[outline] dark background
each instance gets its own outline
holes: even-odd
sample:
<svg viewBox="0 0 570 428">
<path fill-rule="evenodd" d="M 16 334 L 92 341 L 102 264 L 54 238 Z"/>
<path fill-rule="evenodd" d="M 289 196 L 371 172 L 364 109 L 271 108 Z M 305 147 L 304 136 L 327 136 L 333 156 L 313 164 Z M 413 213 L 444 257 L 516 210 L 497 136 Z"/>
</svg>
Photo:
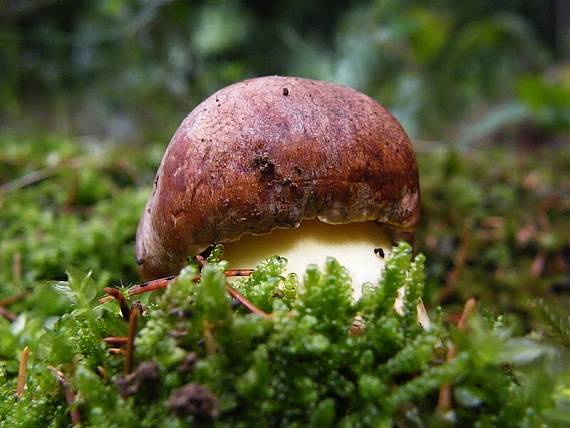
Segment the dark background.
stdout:
<svg viewBox="0 0 570 428">
<path fill-rule="evenodd" d="M 342 83 L 360 89 L 388 107 L 400 119 L 413 138 L 425 140 L 441 140 L 464 146 L 487 141 L 497 144 L 507 141 L 525 145 L 565 141 L 569 125 L 570 84 L 569 53 L 569 2 L 562 0 L 492 0 L 464 1 L 442 0 L 314 1 L 292 0 L 276 2 L 257 1 L 79 0 L 18 0 L 0 2 L 0 113 L 2 130 L 13 132 L 54 132 L 82 136 L 87 135 L 118 141 L 167 140 L 183 117 L 205 96 L 232 82 L 254 76 L 273 74 L 297 75 Z"/>
</svg>

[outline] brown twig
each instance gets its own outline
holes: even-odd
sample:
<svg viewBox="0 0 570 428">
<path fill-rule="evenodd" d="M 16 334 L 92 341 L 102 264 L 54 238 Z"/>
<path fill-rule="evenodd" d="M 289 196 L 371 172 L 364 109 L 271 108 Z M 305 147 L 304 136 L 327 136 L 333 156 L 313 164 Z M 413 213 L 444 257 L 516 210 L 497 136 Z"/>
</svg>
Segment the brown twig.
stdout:
<svg viewBox="0 0 570 428">
<path fill-rule="evenodd" d="M 440 388 L 437 408 L 440 413 L 444 414 L 450 411 L 452 407 L 452 389 L 450 384 L 441 384 Z M 449 353 L 448 356 L 449 358 Z"/>
<path fill-rule="evenodd" d="M 167 288 L 177 277 L 175 276 L 170 276 L 164 278 L 148 281 L 136 285 L 128 289 L 127 292 L 128 297 L 130 297 L 150 292 Z M 228 270 L 224 273 L 226 277 L 235 277 L 248 276 L 253 273 L 253 269 L 235 269 L 231 270 Z M 104 304 L 112 301 L 114 296 L 105 296 L 99 299 L 99 304 Z M 195 282 L 200 280 L 200 274 L 192 276 L 191 281 Z"/>
<path fill-rule="evenodd" d="M 227 277 L 237 277 L 250 276 L 255 271 L 252 269 L 231 269 L 225 271 L 224 274 Z"/>
<path fill-rule="evenodd" d="M 128 339 L 126 345 L 126 353 L 124 371 L 125 374 L 129 374 L 132 369 L 134 357 L 134 342 L 137 328 L 138 318 L 141 312 L 140 304 L 134 304 L 130 312 L 130 315 L 128 329 Z"/>
<path fill-rule="evenodd" d="M 129 297 L 145 293 L 167 288 L 170 283 L 177 277 L 173 276 L 170 276 L 168 277 L 146 282 L 133 287 L 128 290 L 128 295 Z M 199 275 L 197 275 L 192 278 L 193 282 L 199 280 Z"/>
<path fill-rule="evenodd" d="M 102 340 L 107 344 L 110 345 L 119 345 L 119 346 L 127 344 L 128 340 L 128 336 L 108 336 L 110 337 L 106 337 Z"/>
<path fill-rule="evenodd" d="M 265 312 L 256 306 L 249 300 L 226 282 L 225 287 L 227 291 L 232 297 L 236 299 L 245 307 L 251 312 L 255 314 L 260 316 L 265 319 L 272 320 L 272 315 Z"/>
<path fill-rule="evenodd" d="M 471 298 L 467 300 L 465 304 L 462 312 L 461 317 L 458 323 L 458 329 L 461 331 L 465 331 L 466 328 L 469 320 L 476 308 L 476 300 L 473 298 Z"/>
<path fill-rule="evenodd" d="M 122 317 L 125 321 L 129 321 L 130 317 L 130 309 L 126 300 L 122 292 L 115 288 L 109 287 L 105 287 L 104 292 L 113 298 L 118 301 Z"/>
<path fill-rule="evenodd" d="M 51 166 L 33 171 L 19 177 L 12 181 L 0 185 L 0 193 L 7 193 L 24 188 L 56 175 L 64 168 L 79 168 L 84 165 L 89 158 L 89 156 L 83 156 L 65 161 L 57 165 Z"/>
<path fill-rule="evenodd" d="M 443 384 L 440 388 L 438 404 L 438 410 L 442 413 L 448 412 L 452 407 L 452 388 L 450 384 Z M 476 308 L 476 300 L 473 298 L 469 298 L 466 302 L 459 320 L 457 326 L 460 331 L 465 331 L 469 320 Z M 446 359 L 449 361 L 456 357 L 457 351 L 453 343 L 450 343 Z"/>
<path fill-rule="evenodd" d="M 158 290 L 167 288 L 170 283 L 177 277 L 174 276 L 167 277 L 149 281 L 143 282 L 132 287 L 127 290 L 127 295 L 130 297 L 141 294 Z M 112 301 L 112 296 L 105 296 L 99 299 L 99 304 L 104 304 Z M 191 279 L 198 281 L 201 276 L 197 275 Z"/>
<path fill-rule="evenodd" d="M 19 366 L 18 376 L 17 381 L 16 398 L 19 399 L 22 397 L 26 385 L 27 373 L 27 367 L 30 351 L 27 345 L 23 350 L 20 357 Z"/>
<path fill-rule="evenodd" d="M 71 421 L 73 426 L 79 426 L 81 422 L 81 419 L 79 411 L 76 406 L 75 401 L 75 395 L 71 387 L 65 378 L 63 373 L 52 366 L 49 367 L 53 374 L 61 385 L 62 385 L 66 399 L 70 412 Z"/>
<path fill-rule="evenodd" d="M 54 168 L 46 168 L 34 171 L 33 171 L 10 182 L 0 185 L 0 193 L 7 193 L 12 191 L 21 189 L 30 185 L 41 181 L 54 175 L 55 175 L 56 171 Z"/>
<path fill-rule="evenodd" d="M 15 321 L 18 317 L 16 314 L 1 306 L 0 307 L 0 316 L 4 317 L 6 319 L 11 322 Z"/>
<path fill-rule="evenodd" d="M 23 292 L 6 298 L 2 300 L 0 300 L 0 307 L 3 307 L 8 306 L 24 299 L 31 294 L 28 292 Z"/>
</svg>

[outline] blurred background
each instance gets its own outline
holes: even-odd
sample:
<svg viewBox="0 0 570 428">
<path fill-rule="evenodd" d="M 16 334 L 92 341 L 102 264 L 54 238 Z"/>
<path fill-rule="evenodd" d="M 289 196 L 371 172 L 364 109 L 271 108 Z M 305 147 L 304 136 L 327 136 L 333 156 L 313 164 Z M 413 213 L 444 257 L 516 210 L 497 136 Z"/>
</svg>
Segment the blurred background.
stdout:
<svg viewBox="0 0 570 428">
<path fill-rule="evenodd" d="M 560 133 L 569 131 L 570 71 L 567 61 L 570 50 L 570 6 L 567 0 L 479 0 L 474 2 L 446 0 L 278 1 L 91 0 L 13 0 L 0 3 L 0 111 L 3 128 L 10 130 L 47 130 L 75 135 L 93 135 L 121 142 L 168 138 L 183 117 L 204 97 L 227 84 L 249 77 L 274 74 L 294 75 L 331 81 L 352 86 L 374 97 L 394 113 L 413 137 L 426 140 L 442 140 L 467 145 L 491 138 L 496 142 L 515 139 L 526 144 L 560 141 Z"/>
<path fill-rule="evenodd" d="M 418 232 L 418 249 L 427 255 L 428 304 L 459 307 L 473 295 L 492 311 L 513 313 L 525 330 L 535 322 L 543 300 L 563 311 L 570 302 L 570 62 L 570 3 L 566 0 L 435 0 L 289 1 L 75 0 L 14 0 L 0 2 L 0 279 L 5 295 L 48 279 L 63 279 L 69 267 L 93 271 L 100 285 L 137 282 L 133 247 L 134 233 L 156 169 L 170 136 L 189 111 L 213 91 L 240 79 L 271 74 L 294 75 L 346 84 L 365 92 L 391 110 L 412 137 L 419 157 L 423 196 L 423 223 Z M 56 305 L 41 292 L 34 299 L 50 315 Z"/>
</svg>

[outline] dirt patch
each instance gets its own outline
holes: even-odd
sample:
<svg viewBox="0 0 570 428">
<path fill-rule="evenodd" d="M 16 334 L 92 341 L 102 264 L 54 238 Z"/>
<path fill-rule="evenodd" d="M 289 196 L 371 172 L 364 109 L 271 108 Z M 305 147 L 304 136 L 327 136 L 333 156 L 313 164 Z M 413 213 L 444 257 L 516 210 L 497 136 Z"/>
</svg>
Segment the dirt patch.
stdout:
<svg viewBox="0 0 570 428">
<path fill-rule="evenodd" d="M 118 378 L 115 382 L 122 396 L 127 397 L 137 395 L 148 395 L 152 396 L 157 389 L 160 382 L 160 372 L 158 364 L 153 361 L 145 361 L 139 365 L 135 371 L 128 375 Z"/>
<path fill-rule="evenodd" d="M 217 397 L 205 386 L 195 383 L 190 383 L 178 389 L 174 390 L 169 399 L 168 405 L 171 410 L 180 415 L 185 415 L 189 414 L 200 417 L 207 418 L 216 418 L 219 414 L 219 405 Z"/>
</svg>

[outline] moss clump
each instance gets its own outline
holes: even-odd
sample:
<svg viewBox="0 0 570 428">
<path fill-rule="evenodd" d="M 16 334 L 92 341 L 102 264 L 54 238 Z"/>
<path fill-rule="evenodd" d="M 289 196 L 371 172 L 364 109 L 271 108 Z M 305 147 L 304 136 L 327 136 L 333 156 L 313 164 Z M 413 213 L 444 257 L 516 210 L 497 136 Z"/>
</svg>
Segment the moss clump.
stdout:
<svg viewBox="0 0 570 428">
<path fill-rule="evenodd" d="M 519 324 L 521 333 L 541 326 L 541 319 L 532 309 L 531 302 L 541 297 L 550 307 L 566 311 L 570 304 L 570 191 L 570 151 L 545 148 L 543 152 L 513 154 L 498 149 L 469 153 L 463 153 L 439 149 L 419 156 L 422 191 L 422 223 L 418 228 L 416 239 L 418 247 L 429 258 L 426 267 L 428 301 L 446 305 L 451 310 L 458 311 L 465 300 L 473 296 L 484 302 L 486 307 L 496 313 L 508 313 Z"/>
<path fill-rule="evenodd" d="M 557 267 L 565 258 L 563 235 L 557 231 L 565 224 L 563 203 L 551 205 L 547 213 L 555 240 L 535 234 L 527 244 L 513 244 L 530 211 L 514 211 L 520 199 L 527 208 L 553 187 L 565 188 L 564 180 L 531 163 L 524 167 L 545 177 L 535 190 L 506 191 L 525 177 L 505 177 L 496 193 L 481 191 L 481 186 L 494 180 L 491 173 L 475 181 L 470 163 L 457 155 L 435 155 L 423 159 L 424 195 L 427 223 L 418 240 L 428 257 L 413 256 L 408 246 L 400 245 L 390 258 L 380 287 L 368 290 L 359 302 L 351 302 L 349 280 L 343 268 L 331 259 L 322 267 L 309 266 L 303 279 L 283 275 L 285 260 L 275 257 L 260 264 L 252 276 L 233 285 L 261 310 L 273 315 L 269 320 L 250 313 L 226 294 L 222 249 L 214 251 L 198 283 L 193 280 L 198 268 L 190 265 L 167 290 L 140 297 L 144 310 L 137 329 L 134 371 L 128 376 L 123 375 L 124 355 L 111 355 L 102 338 L 127 335 L 127 326 L 115 303 L 98 304 L 105 286 L 136 282 L 132 237 L 149 190 L 140 183 L 150 183 L 162 150 L 149 148 L 124 155 L 119 148 L 82 148 L 58 139 L 42 140 L 5 140 L 0 158 L 0 299 L 27 293 L 18 301 L 2 308 L 7 316 L 0 318 L 0 427 L 70 426 L 70 406 L 54 370 L 58 370 L 74 395 L 72 408 L 78 410 L 84 426 L 104 427 L 205 426 L 419 426 L 423 425 L 490 426 L 566 426 L 570 416 L 570 326 L 547 290 L 563 276 Z M 492 212 L 503 215 L 507 233 L 490 236 L 483 227 L 472 235 L 462 273 L 452 292 L 452 310 L 475 292 L 480 308 L 464 332 L 448 321 L 449 307 L 439 308 L 434 295 L 460 250 L 462 223 L 478 225 Z M 528 264 L 543 249 L 546 258 L 543 274 L 523 284 L 538 284 L 532 293 L 513 278 L 528 278 Z M 26 345 L 31 348 L 26 387 L 20 399 L 15 398 L 20 353 Z M 438 411 L 438 392 L 442 384 L 453 384 L 451 411 Z M 417 324 L 416 305 L 422 297 L 430 309 L 431 329 L 425 330 Z M 399 287 L 406 286 L 403 316 L 392 309 Z M 357 315 L 363 322 L 361 335 L 348 334 Z M 43 178 L 28 184 L 18 179 L 42 170 Z M 452 341 L 458 349 L 455 358 L 447 360 L 447 348 Z M 496 315 L 514 307 L 517 317 Z M 523 329 L 511 320 L 530 320 Z M 536 295 L 545 299 L 531 307 Z M 440 187 L 441 179 L 456 183 Z M 447 213 L 440 212 L 447 206 L 456 207 Z"/>
<path fill-rule="evenodd" d="M 445 417 L 461 426 L 483 420 L 501 426 L 512 426 L 561 423 L 568 416 L 567 395 L 570 385 L 570 369 L 564 349 L 532 337 L 514 338 L 500 320 L 475 317 L 467 334 L 445 327 L 437 314 L 427 331 L 418 324 L 416 310 L 423 285 L 423 257 L 412 258 L 410 246 L 401 243 L 389 258 L 380 287 L 368 290 L 358 303 L 351 300 L 350 281 L 343 268 L 330 258 L 322 270 L 310 266 L 300 284 L 282 276 L 283 260 L 274 257 L 261 265 L 253 276 L 237 285 L 255 303 L 266 304 L 270 294 L 272 319 L 264 319 L 239 307 L 234 309 L 225 289 L 224 262 L 210 263 L 203 270 L 199 283 L 194 282 L 195 268 L 189 267 L 155 301 L 148 303 L 136 340 L 136 371 L 128 376 L 122 375 L 122 357 L 107 355 L 103 337 L 124 335 L 126 326 L 114 304 L 100 305 L 95 297 L 96 283 L 90 276 L 73 276 L 55 286 L 69 301 L 69 309 L 50 329 L 22 319 L 19 333 L 5 323 L 1 333 L 14 353 L 19 338 L 33 349 L 26 390 L 20 400 L 14 399 L 16 354 L 12 356 L 5 383 L 1 388 L 0 420 L 7 426 L 36 426 L 48 419 L 56 426 L 67 426 L 68 404 L 48 367 L 61 369 L 76 394 L 76 405 L 86 426 L 184 426 L 190 422 L 208 426 L 378 426 L 422 420 L 443 422 Z M 444 415 L 436 410 L 437 392 L 442 384 L 454 384 L 455 398 L 453 411 Z M 406 286 L 404 315 L 397 314 L 393 307 L 399 287 Z M 451 337 L 459 349 L 455 359 L 445 360 L 445 348 Z M 364 322 L 359 334 L 349 334 L 354 317 L 359 314 Z"/>
</svg>

